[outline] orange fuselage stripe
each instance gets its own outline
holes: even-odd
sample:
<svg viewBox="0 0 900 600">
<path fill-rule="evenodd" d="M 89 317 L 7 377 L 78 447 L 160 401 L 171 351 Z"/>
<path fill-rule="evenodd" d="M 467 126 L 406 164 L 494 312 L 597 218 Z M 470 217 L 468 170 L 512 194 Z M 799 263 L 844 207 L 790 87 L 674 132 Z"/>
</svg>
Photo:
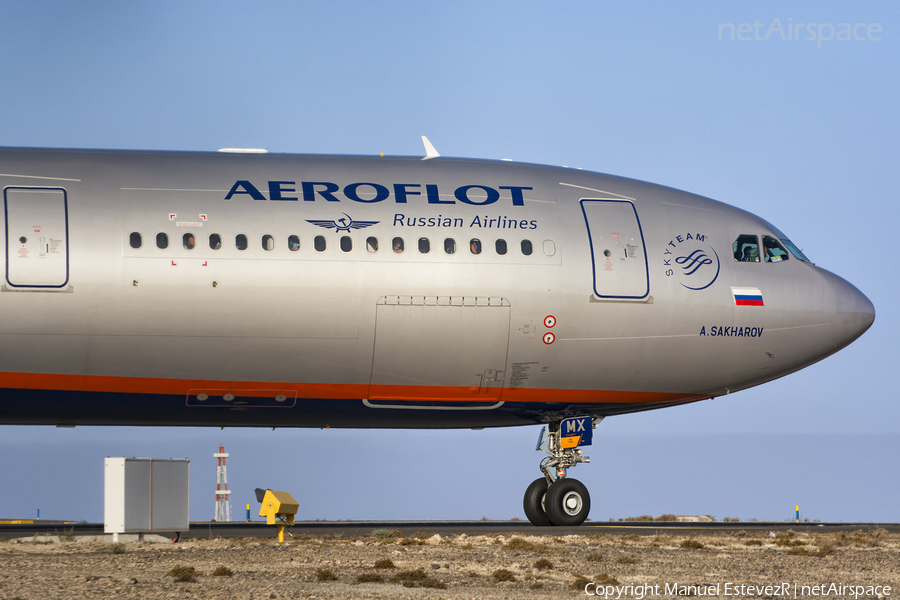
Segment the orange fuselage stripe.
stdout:
<svg viewBox="0 0 900 600">
<path fill-rule="evenodd" d="M 202 380 L 86 375 L 26 373 L 0 373 L 0 388 L 18 389 L 173 395 L 228 392 L 243 396 L 265 396 L 273 393 L 294 392 L 301 398 L 340 399 L 354 399 L 434 401 L 488 402 L 500 399 L 507 402 L 550 403 L 665 403 L 692 401 L 710 397 L 706 395 L 686 393 L 530 388 L 504 388 L 499 399 L 500 388 L 488 389 L 486 394 L 465 386 L 426 386 L 319 383 L 264 382 Z"/>
</svg>

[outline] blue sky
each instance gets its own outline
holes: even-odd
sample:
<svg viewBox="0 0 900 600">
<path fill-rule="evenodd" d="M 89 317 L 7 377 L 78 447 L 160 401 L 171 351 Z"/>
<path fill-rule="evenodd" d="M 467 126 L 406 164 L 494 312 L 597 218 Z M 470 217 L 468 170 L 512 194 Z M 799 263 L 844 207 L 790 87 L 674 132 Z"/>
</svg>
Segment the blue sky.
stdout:
<svg viewBox="0 0 900 600">
<path fill-rule="evenodd" d="M 279 152 L 421 155 L 424 133 L 444 156 L 499 158 L 578 167 L 648 180 L 712 197 L 758 214 L 786 232 L 816 263 L 845 277 L 871 298 L 878 314 L 873 329 L 841 353 L 792 376 L 728 397 L 672 409 L 609 419 L 596 431 L 591 463 L 570 472 L 590 487 L 595 520 L 662 512 L 787 519 L 798 502 L 811 519 L 896 521 L 900 411 L 893 376 L 897 370 L 895 284 L 900 76 L 900 7 L 892 3 L 584 2 L 264 2 L 37 2 L 0 4 L 0 146 L 213 150 L 222 147 L 260 147 Z M 300 498 L 303 518 L 522 518 L 521 495 L 537 475 L 536 428 L 471 432 L 157 429 L 0 427 L 0 518 L 33 516 L 102 520 L 102 466 L 104 456 L 189 456 L 192 460 L 192 519 L 212 518 L 216 449 L 222 442 L 233 455 L 228 472 L 238 513 L 257 486 L 287 489 Z M 844 23 L 865 24 L 850 41 L 822 39 Z M 800 40 L 782 40 L 774 20 L 784 29 L 804 22 Z M 747 22 L 754 32 L 747 41 L 729 39 L 728 30 Z"/>
</svg>

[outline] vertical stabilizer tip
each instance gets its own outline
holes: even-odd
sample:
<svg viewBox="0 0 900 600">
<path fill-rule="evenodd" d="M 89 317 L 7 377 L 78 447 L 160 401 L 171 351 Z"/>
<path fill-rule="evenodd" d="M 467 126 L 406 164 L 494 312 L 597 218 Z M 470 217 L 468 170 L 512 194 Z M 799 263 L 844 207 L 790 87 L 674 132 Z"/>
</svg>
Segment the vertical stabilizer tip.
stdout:
<svg viewBox="0 0 900 600">
<path fill-rule="evenodd" d="M 426 156 L 421 160 L 427 160 L 432 158 L 439 157 L 440 155 L 432 144 L 427 137 L 423 135 L 422 140 L 425 147 L 426 152 Z"/>
</svg>

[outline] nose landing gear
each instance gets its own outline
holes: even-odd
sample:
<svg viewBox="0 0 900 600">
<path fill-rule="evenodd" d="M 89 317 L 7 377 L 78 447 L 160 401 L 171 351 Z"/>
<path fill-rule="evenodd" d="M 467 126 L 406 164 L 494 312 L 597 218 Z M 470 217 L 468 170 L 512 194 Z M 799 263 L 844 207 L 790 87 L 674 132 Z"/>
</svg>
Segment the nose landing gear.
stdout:
<svg viewBox="0 0 900 600">
<path fill-rule="evenodd" d="M 577 417 L 549 423 L 549 430 L 542 428 L 536 449 L 549 454 L 539 464 L 544 476 L 532 482 L 526 490 L 522 506 L 529 521 L 536 526 L 576 526 L 586 521 L 590 508 L 590 497 L 586 487 L 578 480 L 566 478 L 567 469 L 583 462 L 587 464 L 591 460 L 583 455 L 578 446 L 591 444 L 592 430 L 603 418 Z"/>
</svg>

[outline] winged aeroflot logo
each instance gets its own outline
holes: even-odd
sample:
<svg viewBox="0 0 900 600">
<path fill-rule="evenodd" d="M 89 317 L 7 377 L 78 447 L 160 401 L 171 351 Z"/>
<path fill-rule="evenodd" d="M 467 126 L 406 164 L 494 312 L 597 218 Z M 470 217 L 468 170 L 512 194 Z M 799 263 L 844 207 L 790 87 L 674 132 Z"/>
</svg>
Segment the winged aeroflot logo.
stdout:
<svg viewBox="0 0 900 600">
<path fill-rule="evenodd" d="M 379 221 L 355 221 L 347 214 L 343 213 L 345 218 L 341 218 L 337 220 L 306 220 L 310 223 L 328 229 L 335 229 L 336 232 L 345 232 L 349 233 L 352 229 L 362 229 L 379 223 Z"/>
</svg>

